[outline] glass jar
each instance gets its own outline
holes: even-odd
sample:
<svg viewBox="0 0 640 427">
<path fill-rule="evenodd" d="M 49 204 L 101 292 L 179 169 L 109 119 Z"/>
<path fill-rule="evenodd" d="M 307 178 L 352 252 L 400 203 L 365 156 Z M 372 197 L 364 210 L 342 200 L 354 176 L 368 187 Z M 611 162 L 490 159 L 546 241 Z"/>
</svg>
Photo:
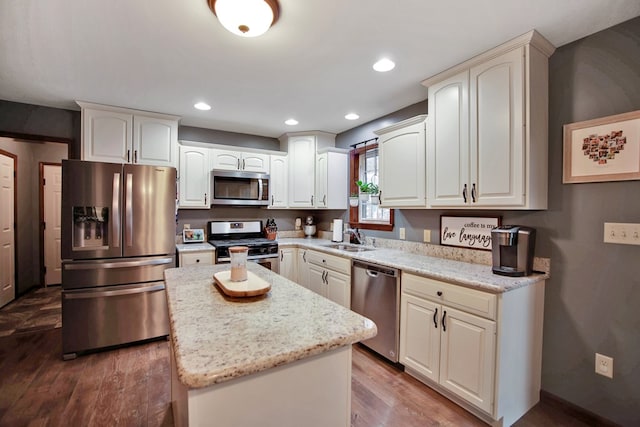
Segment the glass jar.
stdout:
<svg viewBox="0 0 640 427">
<path fill-rule="evenodd" d="M 230 280 L 234 282 L 238 282 L 247 280 L 247 263 L 248 247 L 244 246 L 235 246 L 229 248 L 231 268 Z"/>
</svg>

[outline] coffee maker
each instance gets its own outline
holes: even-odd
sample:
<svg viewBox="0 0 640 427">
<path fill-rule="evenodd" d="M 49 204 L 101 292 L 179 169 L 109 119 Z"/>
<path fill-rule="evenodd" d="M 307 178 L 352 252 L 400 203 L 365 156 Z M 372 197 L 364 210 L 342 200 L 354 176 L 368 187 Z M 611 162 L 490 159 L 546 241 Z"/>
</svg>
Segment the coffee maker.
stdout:
<svg viewBox="0 0 640 427">
<path fill-rule="evenodd" d="M 509 225 L 496 227 L 491 231 L 492 245 L 493 273 L 495 274 L 514 277 L 525 276 L 532 274 L 533 268 L 533 259 L 535 244 L 536 230 L 529 227 Z"/>
</svg>

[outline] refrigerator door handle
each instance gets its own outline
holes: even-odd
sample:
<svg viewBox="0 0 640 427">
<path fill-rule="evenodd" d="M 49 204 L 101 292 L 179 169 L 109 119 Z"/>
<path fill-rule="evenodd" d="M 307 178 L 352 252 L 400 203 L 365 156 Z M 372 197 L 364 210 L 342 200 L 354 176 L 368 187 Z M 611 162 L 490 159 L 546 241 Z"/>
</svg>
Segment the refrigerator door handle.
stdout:
<svg viewBox="0 0 640 427">
<path fill-rule="evenodd" d="M 125 220 L 125 244 L 129 247 L 133 246 L 133 205 L 132 207 L 133 199 L 133 174 L 127 172 L 126 177 L 126 185 Z"/>
<path fill-rule="evenodd" d="M 164 283 L 151 286 L 144 286 L 119 290 L 108 290 L 77 292 L 70 292 L 68 291 L 64 293 L 64 299 L 84 299 L 91 298 L 115 296 L 128 295 L 149 292 L 160 291 L 165 289 Z"/>
<path fill-rule="evenodd" d="M 83 270 L 106 269 L 134 267 L 170 264 L 174 261 L 172 257 L 167 257 L 165 258 L 158 258 L 150 260 L 119 261 L 102 263 L 92 262 L 81 262 L 69 264 L 64 264 L 63 267 L 66 270 Z"/>
<path fill-rule="evenodd" d="M 120 209 L 120 173 L 114 173 L 113 180 L 112 205 L 112 235 L 113 247 L 120 247 L 121 224 Z"/>
</svg>

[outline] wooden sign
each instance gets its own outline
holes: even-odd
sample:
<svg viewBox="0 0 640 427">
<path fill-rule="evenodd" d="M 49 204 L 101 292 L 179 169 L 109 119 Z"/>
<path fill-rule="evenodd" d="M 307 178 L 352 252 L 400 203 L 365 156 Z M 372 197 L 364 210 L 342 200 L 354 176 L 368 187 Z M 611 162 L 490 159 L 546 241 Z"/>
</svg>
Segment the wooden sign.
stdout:
<svg viewBox="0 0 640 427">
<path fill-rule="evenodd" d="M 451 216 L 441 216 L 440 233 L 440 245 L 461 247 L 484 250 L 491 250 L 491 230 L 500 225 L 500 217 L 473 217 Z"/>
</svg>

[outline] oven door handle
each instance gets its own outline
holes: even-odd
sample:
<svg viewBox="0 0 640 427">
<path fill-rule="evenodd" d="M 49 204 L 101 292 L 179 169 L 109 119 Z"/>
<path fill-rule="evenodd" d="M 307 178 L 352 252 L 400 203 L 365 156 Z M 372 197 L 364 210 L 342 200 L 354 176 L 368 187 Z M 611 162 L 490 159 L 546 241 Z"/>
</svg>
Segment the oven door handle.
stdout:
<svg viewBox="0 0 640 427">
<path fill-rule="evenodd" d="M 265 259 L 274 259 L 274 260 L 279 258 L 278 254 L 269 254 L 265 255 L 258 255 L 248 256 L 247 261 L 253 261 Z M 226 263 L 230 262 L 230 257 L 222 257 L 216 259 L 216 263 Z"/>
</svg>

